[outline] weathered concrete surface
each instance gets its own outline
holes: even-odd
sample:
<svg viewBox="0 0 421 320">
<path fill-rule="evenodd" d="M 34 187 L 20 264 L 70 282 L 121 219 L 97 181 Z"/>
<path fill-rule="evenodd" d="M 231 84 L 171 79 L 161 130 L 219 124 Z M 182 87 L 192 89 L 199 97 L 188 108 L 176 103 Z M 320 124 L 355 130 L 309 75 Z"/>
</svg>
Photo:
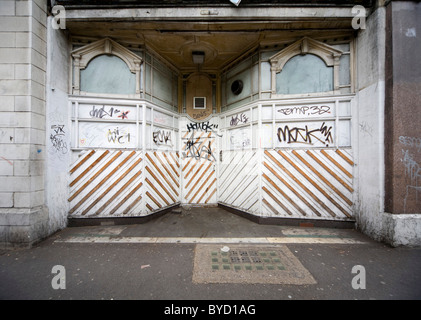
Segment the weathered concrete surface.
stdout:
<svg viewBox="0 0 421 320">
<path fill-rule="evenodd" d="M 418 54 L 421 50 L 420 34 L 421 30 L 421 4 L 409 1 L 403 2 L 392 1 L 387 7 L 386 75 L 385 146 L 386 177 L 385 186 L 385 211 L 394 214 L 406 213 L 410 214 L 421 213 L 421 129 L 419 125 L 421 118 L 420 106 L 421 102 L 421 63 Z"/>
<path fill-rule="evenodd" d="M 148 300 L 141 308 L 157 315 L 163 314 L 163 306 L 148 302 L 152 300 L 241 300 L 285 300 L 314 299 L 318 300 L 379 299 L 395 300 L 400 299 L 421 299 L 421 250 L 417 248 L 393 248 L 371 240 L 355 230 L 303 228 L 260 225 L 217 208 L 193 208 L 189 211 L 183 210 L 181 214 L 168 214 L 144 225 L 83 227 L 64 229 L 32 249 L 4 252 L 0 255 L 0 299 L 107 299 L 131 299 Z M 246 283 L 229 283 L 197 284 L 192 282 L 196 244 L 182 243 L 150 244 L 140 243 L 124 243 L 80 244 L 64 242 L 71 237 L 81 237 L 94 236 L 98 238 L 109 236 L 115 239 L 119 237 L 154 236 L 168 237 L 187 236 L 201 236 L 240 237 L 245 236 L 263 236 L 276 235 L 295 239 L 295 243 L 283 244 L 308 271 L 317 283 L 309 285 L 294 285 Z M 51 284 L 55 275 L 51 272 L 54 265 L 62 265 L 66 272 L 66 289 L 53 289 Z M 352 282 L 356 274 L 351 271 L 355 265 L 362 265 L 366 272 L 366 289 L 353 289 Z M 318 244 L 309 240 L 324 239 L 347 238 L 363 242 L 350 244 Z M 263 306 L 257 310 L 263 314 Z M 307 243 L 299 243 L 304 238 Z M 221 248 L 227 244 L 221 243 Z"/>
</svg>

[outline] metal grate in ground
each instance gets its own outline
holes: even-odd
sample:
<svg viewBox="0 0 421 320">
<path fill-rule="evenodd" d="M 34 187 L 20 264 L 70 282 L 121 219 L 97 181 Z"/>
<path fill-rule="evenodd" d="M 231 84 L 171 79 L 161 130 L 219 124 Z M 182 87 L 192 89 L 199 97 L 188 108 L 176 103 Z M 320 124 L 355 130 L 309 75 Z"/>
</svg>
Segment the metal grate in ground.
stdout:
<svg viewBox="0 0 421 320">
<path fill-rule="evenodd" d="M 269 246 L 256 246 L 230 245 L 227 252 L 220 249 L 224 246 L 218 245 L 197 245 L 195 253 L 193 277 L 193 281 L 197 283 L 261 283 L 284 284 L 294 284 L 298 285 L 311 284 L 317 283 L 311 275 L 300 262 L 285 245 Z"/>
</svg>

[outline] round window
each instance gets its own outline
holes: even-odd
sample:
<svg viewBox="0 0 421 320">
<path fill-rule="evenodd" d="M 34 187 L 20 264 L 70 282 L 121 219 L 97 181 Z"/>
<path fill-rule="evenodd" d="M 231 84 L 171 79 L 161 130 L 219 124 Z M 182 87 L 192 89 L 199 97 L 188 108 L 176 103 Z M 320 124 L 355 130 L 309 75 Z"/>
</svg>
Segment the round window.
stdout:
<svg viewBox="0 0 421 320">
<path fill-rule="evenodd" d="M 242 92 L 243 88 L 243 82 L 240 80 L 236 80 L 232 83 L 231 88 L 231 90 L 233 94 L 238 95 Z"/>
</svg>

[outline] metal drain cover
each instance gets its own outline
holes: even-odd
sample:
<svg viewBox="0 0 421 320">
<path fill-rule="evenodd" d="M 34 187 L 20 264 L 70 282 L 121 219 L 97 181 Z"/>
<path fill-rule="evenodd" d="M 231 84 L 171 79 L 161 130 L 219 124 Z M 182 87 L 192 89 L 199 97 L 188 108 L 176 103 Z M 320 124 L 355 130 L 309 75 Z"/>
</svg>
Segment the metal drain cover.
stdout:
<svg viewBox="0 0 421 320">
<path fill-rule="evenodd" d="M 193 282 L 200 283 L 243 283 L 288 284 L 302 285 L 309 284 L 315 284 L 316 282 L 312 276 L 307 270 L 285 245 L 269 246 L 258 246 L 246 247 L 243 245 L 230 245 L 230 250 L 226 252 L 220 250 L 222 245 L 197 245 L 196 248 L 194 261 Z"/>
</svg>

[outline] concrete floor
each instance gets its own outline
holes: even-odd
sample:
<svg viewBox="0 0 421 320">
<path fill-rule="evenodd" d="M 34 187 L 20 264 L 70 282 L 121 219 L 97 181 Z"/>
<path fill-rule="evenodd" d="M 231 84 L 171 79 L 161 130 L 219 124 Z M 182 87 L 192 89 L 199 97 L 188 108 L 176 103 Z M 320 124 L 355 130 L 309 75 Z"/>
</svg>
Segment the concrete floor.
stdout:
<svg viewBox="0 0 421 320">
<path fill-rule="evenodd" d="M 169 300 L 173 301 L 190 300 L 298 300 L 399 299 L 421 299 L 421 248 L 393 248 L 374 241 L 352 229 L 305 228 L 257 224 L 219 208 L 191 208 L 178 214 L 170 213 L 144 224 L 97 226 L 67 228 L 57 233 L 30 249 L 2 252 L 0 256 L 0 299 L 88 299 L 97 300 L 106 299 Z M 273 283 L 194 283 L 193 278 L 195 253 L 198 246 L 211 243 L 220 248 L 243 244 L 260 248 L 285 246 L 315 280 L 314 284 L 297 285 Z M 57 280 L 51 270 L 56 264 L 65 268 L 65 289 L 53 289 L 52 283 Z M 352 273 L 355 266 L 363 266 L 365 273 L 365 289 L 355 289 L 352 284 L 355 278 L 363 275 L 360 271 Z"/>
</svg>

